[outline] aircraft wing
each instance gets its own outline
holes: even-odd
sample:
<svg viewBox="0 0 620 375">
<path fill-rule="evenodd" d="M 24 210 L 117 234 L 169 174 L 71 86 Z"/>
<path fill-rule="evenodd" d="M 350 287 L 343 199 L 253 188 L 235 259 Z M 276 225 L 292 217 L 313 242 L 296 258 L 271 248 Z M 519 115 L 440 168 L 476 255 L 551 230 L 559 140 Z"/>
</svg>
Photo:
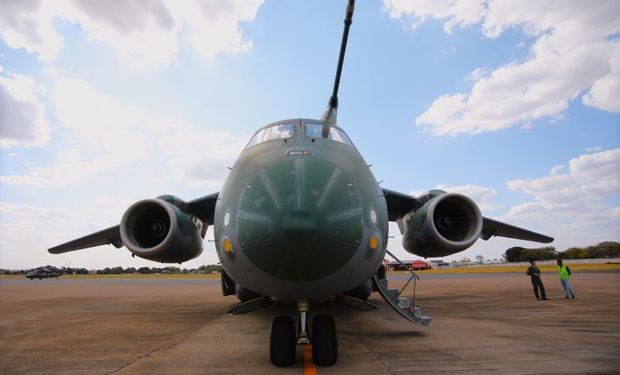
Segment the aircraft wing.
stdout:
<svg viewBox="0 0 620 375">
<path fill-rule="evenodd" d="M 112 227 L 99 231 L 48 249 L 48 253 L 57 254 L 93 247 L 110 244 L 118 248 L 122 247 L 123 243 L 120 234 L 120 224 Z M 191 201 L 183 204 L 180 209 L 201 219 L 207 225 L 212 225 L 213 223 L 215 204 L 217 200 L 219 193 L 215 193 Z"/>
<path fill-rule="evenodd" d="M 213 224 L 214 216 L 215 205 L 219 195 L 219 193 L 215 193 L 191 201 L 187 203 L 185 210 L 201 219 L 205 224 L 211 225 Z"/>
<path fill-rule="evenodd" d="M 498 221 L 489 218 L 483 217 L 483 227 L 480 236 L 483 240 L 487 240 L 494 236 L 505 237 L 545 243 L 549 243 L 555 240 L 551 237 Z M 388 211 L 388 216 L 390 221 L 395 221 L 402 217 L 413 209 L 420 207 L 425 203 L 410 195 L 401 193 L 387 189 L 383 189 L 384 196 L 386 200 Z"/>
<path fill-rule="evenodd" d="M 383 192 L 387 205 L 389 221 L 395 221 L 403 216 L 413 209 L 417 209 L 421 206 L 420 202 L 414 197 L 410 195 L 401 193 L 384 188 Z"/>
<path fill-rule="evenodd" d="M 117 248 L 119 248 L 123 246 L 120 235 L 119 225 L 117 225 L 97 232 L 48 249 L 48 252 L 54 254 L 58 254 L 102 245 L 111 244 Z"/>
<path fill-rule="evenodd" d="M 483 217 L 483 229 L 480 237 L 484 240 L 487 240 L 494 236 L 505 237 L 544 243 L 549 243 L 555 240 L 551 237 L 534 232 L 504 223 L 489 218 Z"/>
</svg>

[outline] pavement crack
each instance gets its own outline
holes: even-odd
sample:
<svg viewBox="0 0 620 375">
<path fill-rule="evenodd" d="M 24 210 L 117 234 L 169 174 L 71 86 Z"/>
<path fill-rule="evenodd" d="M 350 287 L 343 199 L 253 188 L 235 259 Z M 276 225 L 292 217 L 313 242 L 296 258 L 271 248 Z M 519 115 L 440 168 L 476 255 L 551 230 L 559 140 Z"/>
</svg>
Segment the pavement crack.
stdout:
<svg viewBox="0 0 620 375">
<path fill-rule="evenodd" d="M 117 374 L 121 372 L 142 361 L 151 357 L 155 354 L 161 351 L 171 349 L 179 345 L 188 339 L 196 333 L 202 326 L 197 327 L 193 327 L 189 329 L 184 333 L 156 348 L 147 353 L 145 353 L 134 360 L 123 366 L 113 371 L 112 374 Z"/>
</svg>

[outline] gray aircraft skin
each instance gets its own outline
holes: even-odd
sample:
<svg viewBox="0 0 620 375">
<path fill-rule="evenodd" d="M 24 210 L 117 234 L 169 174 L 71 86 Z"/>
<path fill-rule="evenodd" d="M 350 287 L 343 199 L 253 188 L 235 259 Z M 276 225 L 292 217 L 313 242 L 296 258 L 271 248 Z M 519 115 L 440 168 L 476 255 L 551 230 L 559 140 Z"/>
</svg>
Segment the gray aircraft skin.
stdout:
<svg viewBox="0 0 620 375">
<path fill-rule="evenodd" d="M 311 304 L 349 295 L 362 306 L 374 288 L 402 316 L 415 323 L 426 324 L 430 322 L 396 305 L 387 288 L 382 263 L 386 253 L 389 221 L 396 221 L 403 236 L 402 245 L 408 252 L 425 257 L 445 256 L 467 249 L 479 238 L 486 240 L 494 236 L 500 236 L 549 243 L 553 238 L 483 217 L 477 205 L 466 196 L 434 190 L 418 198 L 380 187 L 367 164 L 344 131 L 337 124 L 337 94 L 348 34 L 352 19 L 354 1 L 350 0 L 346 9 L 345 23 L 333 92 L 323 116 L 318 120 L 300 118 L 274 122 L 258 130 L 235 162 L 220 192 L 187 202 L 170 195 L 139 201 L 127 209 L 120 224 L 49 249 L 50 253 L 57 254 L 107 244 L 126 247 L 133 255 L 159 262 L 180 263 L 200 256 L 207 227 L 213 225 L 216 251 L 223 267 L 222 290 L 224 295 L 236 295 L 242 302 L 230 311 L 236 313 L 251 311 L 266 301 L 295 304 L 299 313 L 297 322 L 290 316 L 278 316 L 271 325 L 270 356 L 274 366 L 289 366 L 295 362 L 296 345 L 312 343 L 313 359 L 317 365 L 333 365 L 338 353 L 334 319 L 329 315 L 308 316 Z"/>
</svg>

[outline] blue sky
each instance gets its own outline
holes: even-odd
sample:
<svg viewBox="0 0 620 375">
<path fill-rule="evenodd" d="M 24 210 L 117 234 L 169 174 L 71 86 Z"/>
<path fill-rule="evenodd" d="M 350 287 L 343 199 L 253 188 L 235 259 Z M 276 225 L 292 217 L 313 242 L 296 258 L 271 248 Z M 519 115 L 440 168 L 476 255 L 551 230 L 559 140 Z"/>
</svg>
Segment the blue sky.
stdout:
<svg viewBox="0 0 620 375">
<path fill-rule="evenodd" d="M 331 92 L 344 14 L 345 1 L 183 1 L 163 0 L 108 2 L 76 0 L 34 1 L 1 1 L 0 6 L 0 268 L 26 268 L 44 264 L 68 264 L 87 267 L 156 265 L 108 246 L 57 256 L 47 254 L 48 247 L 118 223 L 127 206 L 140 199 L 171 193 L 187 200 L 218 191 L 238 153 L 256 129 L 278 119 L 320 116 Z M 417 195 L 438 187 L 472 196 L 487 216 L 553 235 L 558 250 L 620 239 L 620 8 L 617 1 L 546 1 L 410 1 L 388 0 L 357 2 L 341 84 L 339 122 L 362 153 L 383 187 Z M 523 241 L 495 239 L 477 242 L 471 249 L 448 258 L 498 258 L 510 246 L 537 246 Z M 211 242 L 206 242 L 202 256 L 183 265 L 188 268 L 218 262 Z M 389 248 L 404 258 L 416 258 L 402 251 L 398 229 L 392 226 Z"/>
</svg>

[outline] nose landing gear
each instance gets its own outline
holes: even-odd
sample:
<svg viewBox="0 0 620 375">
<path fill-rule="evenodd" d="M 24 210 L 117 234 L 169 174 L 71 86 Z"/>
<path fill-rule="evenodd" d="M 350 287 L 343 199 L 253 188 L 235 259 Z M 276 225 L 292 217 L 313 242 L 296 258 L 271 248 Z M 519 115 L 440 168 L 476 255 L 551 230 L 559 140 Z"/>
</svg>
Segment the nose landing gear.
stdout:
<svg viewBox="0 0 620 375">
<path fill-rule="evenodd" d="M 312 358 L 314 363 L 319 366 L 330 366 L 336 363 L 338 355 L 337 337 L 334 319 L 331 315 L 323 314 L 316 315 L 312 322 L 312 329 L 308 333 L 308 323 L 307 319 L 308 301 L 299 301 L 297 305 L 300 315 L 299 324 L 296 331 L 295 320 L 289 316 L 280 316 L 275 318 L 272 324 L 270 342 L 270 358 L 273 365 L 280 367 L 285 367 L 293 365 L 296 359 L 296 346 L 312 344 Z"/>
</svg>

